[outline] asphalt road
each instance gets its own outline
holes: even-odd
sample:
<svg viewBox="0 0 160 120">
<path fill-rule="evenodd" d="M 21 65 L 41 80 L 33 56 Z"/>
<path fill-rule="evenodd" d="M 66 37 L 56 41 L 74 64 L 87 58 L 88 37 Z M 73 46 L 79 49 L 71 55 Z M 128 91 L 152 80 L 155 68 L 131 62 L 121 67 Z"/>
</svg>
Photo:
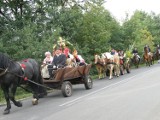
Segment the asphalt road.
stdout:
<svg viewBox="0 0 160 120">
<path fill-rule="evenodd" d="M 22 101 L 23 103 L 23 107 L 19 108 L 13 105 L 11 111 L 9 115 L 3 115 L 3 110 L 5 109 L 5 105 L 0 107 L 0 120 L 160 120 L 160 92 L 159 94 L 160 88 L 160 64 L 156 64 L 150 67 L 145 67 L 131 70 L 131 74 L 126 74 L 117 78 L 115 77 L 111 80 L 107 79 L 109 78 L 98 80 L 94 80 L 93 89 L 89 90 L 85 90 L 84 86 L 83 84 L 79 85 L 73 85 L 73 95 L 70 97 L 64 98 L 61 93 L 62 92 L 57 90 L 51 93 L 45 98 L 39 100 L 39 104 L 34 107 L 31 103 L 31 98 Z"/>
</svg>

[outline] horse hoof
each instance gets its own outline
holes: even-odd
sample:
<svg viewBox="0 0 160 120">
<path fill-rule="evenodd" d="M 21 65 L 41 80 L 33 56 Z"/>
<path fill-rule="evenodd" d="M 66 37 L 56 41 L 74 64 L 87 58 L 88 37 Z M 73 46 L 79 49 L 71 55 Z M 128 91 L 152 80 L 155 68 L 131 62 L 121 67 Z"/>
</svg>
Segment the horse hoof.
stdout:
<svg viewBox="0 0 160 120">
<path fill-rule="evenodd" d="M 35 98 L 33 99 L 32 100 L 32 105 L 37 105 L 38 104 L 38 100 Z"/>
<path fill-rule="evenodd" d="M 17 102 L 15 105 L 18 107 L 22 107 L 22 103 L 21 102 Z"/>
<path fill-rule="evenodd" d="M 4 110 L 3 114 L 9 114 L 10 112 L 10 110 Z"/>
<path fill-rule="evenodd" d="M 22 107 L 22 103 L 20 102 L 19 101 L 18 107 Z"/>
</svg>

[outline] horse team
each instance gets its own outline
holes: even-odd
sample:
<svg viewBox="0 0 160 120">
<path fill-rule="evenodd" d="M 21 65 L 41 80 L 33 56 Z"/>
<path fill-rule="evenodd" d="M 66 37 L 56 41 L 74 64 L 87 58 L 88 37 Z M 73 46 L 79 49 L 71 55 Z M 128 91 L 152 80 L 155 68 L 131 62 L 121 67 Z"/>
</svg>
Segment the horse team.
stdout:
<svg viewBox="0 0 160 120">
<path fill-rule="evenodd" d="M 101 53 L 101 55 L 95 54 L 94 58 L 94 62 L 97 70 L 98 72 L 98 78 L 101 79 L 106 77 L 106 75 L 109 76 L 109 79 L 112 79 L 114 75 L 118 77 L 121 73 L 122 76 L 124 73 L 124 69 L 126 69 L 126 72 L 129 73 L 130 73 L 130 63 L 134 64 L 136 68 L 138 68 L 141 60 L 138 54 L 134 54 L 132 58 L 126 58 L 123 56 L 121 56 L 117 53 L 116 53 L 113 55 L 112 56 L 110 52 L 104 52 L 106 53 Z M 154 60 L 156 59 L 159 60 L 160 58 L 160 49 L 157 48 L 155 53 L 149 52 L 147 48 L 144 48 L 144 53 L 142 57 L 144 62 L 145 62 L 146 66 L 149 66 L 154 64 Z"/>
<path fill-rule="evenodd" d="M 119 74 L 123 75 L 124 74 L 124 70 L 125 68 L 128 74 L 130 72 L 129 67 L 130 69 L 129 61 L 130 63 L 130 59 L 128 57 L 126 60 L 121 56 L 118 55 L 118 53 L 116 53 L 113 55 L 112 56 L 110 52 L 104 52 L 106 53 L 102 53 L 101 56 L 96 54 L 95 57 L 95 63 L 94 61 L 97 71 L 98 71 L 98 75 L 99 79 L 107 77 L 105 76 L 108 75 L 110 80 L 111 79 L 113 78 L 113 74 L 114 75 L 118 77 L 121 75 Z"/>
</svg>

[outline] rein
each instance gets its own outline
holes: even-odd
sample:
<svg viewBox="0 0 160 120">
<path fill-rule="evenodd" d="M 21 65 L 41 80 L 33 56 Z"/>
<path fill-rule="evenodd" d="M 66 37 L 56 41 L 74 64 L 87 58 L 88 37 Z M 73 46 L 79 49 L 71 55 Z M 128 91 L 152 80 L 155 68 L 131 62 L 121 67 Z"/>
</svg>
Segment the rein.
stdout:
<svg viewBox="0 0 160 120">
<path fill-rule="evenodd" d="M 21 76 L 9 71 L 8 68 L 8 67 L 5 69 L 0 68 L 0 70 L 4 70 L 3 71 L 0 75 L 0 77 L 6 74 L 6 73 L 10 73 L 18 77 L 24 78 L 25 77 Z"/>
</svg>

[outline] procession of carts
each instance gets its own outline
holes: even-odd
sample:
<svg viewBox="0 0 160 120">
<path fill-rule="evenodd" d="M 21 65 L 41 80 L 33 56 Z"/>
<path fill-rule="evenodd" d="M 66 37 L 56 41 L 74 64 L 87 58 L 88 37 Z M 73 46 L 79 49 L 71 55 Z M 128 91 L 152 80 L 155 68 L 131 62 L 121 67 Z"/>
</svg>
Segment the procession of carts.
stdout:
<svg viewBox="0 0 160 120">
<path fill-rule="evenodd" d="M 44 78 L 43 79 L 44 85 L 45 85 L 50 88 L 61 90 L 64 97 L 68 97 L 72 95 L 73 89 L 72 90 L 72 85 L 79 84 L 84 84 L 85 89 L 87 90 L 92 88 L 93 84 L 93 82 L 90 76 L 89 77 L 89 72 L 91 68 L 91 64 L 87 64 L 87 65 L 72 67 L 58 68 L 60 69 L 55 70 L 52 72 L 54 77 L 52 78 L 54 79 Z"/>
</svg>

